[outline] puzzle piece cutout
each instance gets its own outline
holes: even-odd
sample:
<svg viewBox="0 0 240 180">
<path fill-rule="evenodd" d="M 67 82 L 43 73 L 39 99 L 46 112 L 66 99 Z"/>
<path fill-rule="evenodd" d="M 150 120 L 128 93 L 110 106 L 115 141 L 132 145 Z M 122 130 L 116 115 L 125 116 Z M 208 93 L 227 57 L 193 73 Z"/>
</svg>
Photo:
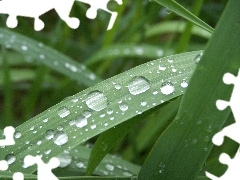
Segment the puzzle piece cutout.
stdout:
<svg viewBox="0 0 240 180">
<path fill-rule="evenodd" d="M 240 95 L 240 68 L 236 77 L 230 73 L 226 73 L 223 77 L 223 82 L 226 84 L 233 84 L 234 86 L 231 97 L 229 102 L 222 100 L 218 100 L 216 101 L 216 105 L 219 110 L 225 110 L 229 105 L 233 113 L 235 119 L 235 123 L 228 126 L 224 128 L 219 132 L 214 135 L 212 140 L 214 144 L 219 146 L 223 144 L 224 138 L 226 136 L 230 138 L 236 142 L 240 144 L 240 138 L 239 134 L 240 128 L 240 113 L 239 109 Z M 240 148 L 239 148 L 234 158 L 232 160 L 226 153 L 222 153 L 219 158 L 219 160 L 222 164 L 226 164 L 228 165 L 228 169 L 225 173 L 225 174 L 220 177 L 217 177 L 208 172 L 206 172 L 206 176 L 212 179 L 213 180 L 239 180 L 240 178 L 240 173 L 239 169 L 240 165 Z"/>
<path fill-rule="evenodd" d="M 108 10 L 107 5 L 110 0 L 101 0 L 101 3 L 96 1 L 97 0 L 77 0 L 79 1 L 90 5 L 91 7 L 87 10 L 86 15 L 89 19 L 95 19 L 97 15 L 97 10 L 100 9 L 101 9 L 111 14 L 111 16 L 109 24 L 107 30 L 113 29 L 112 28 L 114 23 L 117 17 L 117 12 L 115 12 Z M 122 0 L 114 0 L 120 5 L 122 5 Z"/>
<path fill-rule="evenodd" d="M 80 20 L 75 17 L 69 17 L 72 8 L 75 0 L 60 0 L 62 1 L 56 0 L 0 0 L 0 14 L 8 14 L 7 22 L 6 23 L 9 28 L 13 28 L 17 27 L 18 23 L 17 16 L 20 16 L 34 18 L 34 28 L 37 32 L 44 28 L 44 23 L 39 17 L 49 11 L 54 9 L 62 20 L 65 21 L 68 26 L 73 29 L 77 29 L 80 24 Z M 97 15 L 97 10 L 100 9 L 104 10 L 112 14 L 107 30 L 111 29 L 117 17 L 117 13 L 111 11 L 107 9 L 107 5 L 110 0 L 103 0 L 99 1 L 93 0 L 77 0 L 77 1 L 89 4 L 91 7 L 86 14 L 89 19 L 94 19 Z M 119 5 L 122 4 L 122 0 L 115 0 Z"/>
<path fill-rule="evenodd" d="M 15 132 L 15 128 L 12 127 L 12 126 L 8 126 L 4 128 L 4 131 L 5 139 L 0 140 L 0 146 L 10 146 L 15 144 L 14 138 L 13 137 Z"/>
<path fill-rule="evenodd" d="M 52 173 L 52 169 L 57 168 L 60 164 L 60 163 L 59 159 L 55 157 L 51 158 L 48 164 L 45 164 L 42 160 L 40 156 L 33 156 L 29 155 L 24 158 L 24 165 L 27 167 L 31 166 L 35 164 L 37 164 L 38 168 L 37 173 L 38 180 L 58 180 L 58 178 Z"/>
<path fill-rule="evenodd" d="M 229 73 L 226 73 L 223 78 L 224 83 L 227 84 L 234 84 L 234 89 L 233 87 L 232 95 L 229 102 L 222 100 L 218 100 L 216 103 L 216 105 L 219 110 L 223 110 L 229 106 L 230 106 L 233 113 L 235 119 L 235 123 L 230 125 L 226 127 L 216 134 L 213 138 L 213 143 L 219 146 L 223 143 L 224 139 L 224 136 L 227 136 L 240 144 L 240 138 L 239 134 L 240 128 L 240 113 L 239 109 L 240 93 L 240 69 L 237 77 Z"/>
<path fill-rule="evenodd" d="M 3 160 L 1 160 L 0 163 L 0 171 L 6 171 L 8 169 L 8 165 L 7 161 Z"/>
<path fill-rule="evenodd" d="M 19 172 L 15 172 L 17 173 L 14 173 L 12 178 L 14 179 L 12 180 L 24 180 L 24 176 L 23 173 Z M 0 163 L 0 171 L 6 171 L 8 168 L 8 164 L 6 160 L 1 160 Z"/>
<path fill-rule="evenodd" d="M 221 177 L 217 177 L 208 172 L 206 172 L 206 175 L 207 177 L 212 179 L 213 180 L 239 180 L 240 178 L 240 173 L 239 169 L 240 165 L 240 150 L 239 148 L 234 158 L 232 160 L 226 153 L 222 153 L 219 158 L 219 160 L 222 164 L 226 164 L 228 165 L 228 169 L 225 174 L 224 173 Z"/>
</svg>

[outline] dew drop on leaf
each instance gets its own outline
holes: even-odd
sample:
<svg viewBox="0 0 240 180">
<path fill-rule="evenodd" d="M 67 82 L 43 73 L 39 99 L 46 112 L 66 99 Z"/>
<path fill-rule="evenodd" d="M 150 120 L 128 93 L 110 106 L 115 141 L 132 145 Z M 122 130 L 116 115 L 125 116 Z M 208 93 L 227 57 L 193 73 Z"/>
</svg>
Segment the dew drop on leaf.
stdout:
<svg viewBox="0 0 240 180">
<path fill-rule="evenodd" d="M 63 145 L 67 143 L 68 142 L 68 138 L 67 134 L 63 131 L 57 131 L 54 135 L 53 140 L 55 144 L 61 146 L 59 145 Z"/>
<path fill-rule="evenodd" d="M 172 83 L 168 82 L 166 82 L 162 84 L 160 89 L 161 89 L 162 94 L 167 95 L 168 95 L 174 92 L 175 88 Z"/>
<path fill-rule="evenodd" d="M 166 70 L 166 66 L 159 65 L 159 70 L 164 71 Z"/>
<path fill-rule="evenodd" d="M 16 131 L 14 135 L 14 136 L 16 139 L 20 138 L 22 134 L 18 131 Z"/>
<path fill-rule="evenodd" d="M 106 164 L 106 169 L 110 171 L 113 171 L 114 170 L 114 166 L 110 164 Z"/>
<path fill-rule="evenodd" d="M 49 140 L 53 138 L 54 136 L 54 130 L 50 129 L 46 131 L 45 134 L 45 139 Z"/>
<path fill-rule="evenodd" d="M 64 107 L 61 107 L 58 109 L 58 113 L 59 117 L 63 118 L 69 115 L 70 114 L 70 110 L 63 106 Z"/>
<path fill-rule="evenodd" d="M 128 110 L 128 104 L 124 102 L 123 102 L 119 104 L 119 107 L 122 112 L 123 110 L 123 112 Z"/>
<path fill-rule="evenodd" d="M 203 52 L 201 52 L 201 53 L 195 56 L 194 61 L 196 64 L 200 62 L 201 58 L 202 58 Z"/>
<path fill-rule="evenodd" d="M 76 166 L 79 168 L 83 168 L 84 167 L 84 163 L 83 162 L 80 162 L 76 163 Z"/>
<path fill-rule="evenodd" d="M 141 76 L 136 76 L 138 77 L 134 77 L 128 85 L 127 87 L 128 87 L 129 91 L 132 95 L 136 95 L 146 92 L 149 88 L 150 90 L 150 85 L 149 81 L 145 78 Z"/>
<path fill-rule="evenodd" d="M 63 168 L 69 166 L 67 165 L 71 164 L 72 160 L 72 156 L 70 156 L 68 152 L 65 152 L 56 157 L 58 158 L 60 162 L 60 166 L 59 167 Z"/>
<path fill-rule="evenodd" d="M 87 125 L 88 123 L 87 118 L 83 116 L 81 116 L 77 117 L 77 119 L 75 121 L 76 126 L 79 128 L 81 128 Z"/>
<path fill-rule="evenodd" d="M 184 80 L 181 84 L 181 87 L 184 88 L 188 87 L 188 83 L 185 81 Z"/>
<path fill-rule="evenodd" d="M 15 162 L 16 160 L 16 156 L 13 154 L 10 154 L 6 155 L 5 159 L 9 165 Z"/>
<path fill-rule="evenodd" d="M 91 109 L 95 111 L 100 111 L 106 108 L 108 104 L 108 102 L 107 98 L 102 92 L 98 91 L 94 91 L 90 92 L 87 96 L 86 101 L 86 105 Z"/>
</svg>

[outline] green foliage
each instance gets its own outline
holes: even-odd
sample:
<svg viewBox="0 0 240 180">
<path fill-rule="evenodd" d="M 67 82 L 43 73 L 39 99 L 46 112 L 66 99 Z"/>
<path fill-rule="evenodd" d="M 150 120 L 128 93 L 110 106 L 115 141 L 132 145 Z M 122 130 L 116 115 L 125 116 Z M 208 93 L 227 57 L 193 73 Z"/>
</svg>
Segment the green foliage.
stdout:
<svg viewBox="0 0 240 180">
<path fill-rule="evenodd" d="M 19 27 L 13 30 L 5 28 L 5 17 L 1 15 L 0 42 L 1 46 L 0 63 L 0 127 L 1 134 L 4 127 L 10 125 L 16 126 L 15 145 L 0 148 L 0 160 L 5 159 L 10 162 L 9 171 L 0 173 L 0 179 L 11 179 L 14 172 L 23 172 L 26 179 L 37 179 L 35 173 L 38 167 L 23 168 L 23 160 L 26 155 L 42 155 L 42 159 L 46 162 L 53 157 L 58 157 L 61 161 L 61 166 L 52 172 L 60 179 L 139 179 L 143 180 L 168 179 L 205 179 L 205 169 L 219 176 L 226 172 L 226 167 L 219 164 L 218 157 L 221 152 L 226 152 L 233 156 L 239 146 L 228 138 L 221 147 L 212 146 L 211 137 L 224 126 L 235 121 L 229 109 L 221 112 L 214 106 L 217 99 L 229 99 L 232 89 L 222 83 L 222 77 L 225 72 L 236 73 L 240 65 L 238 48 L 240 44 L 239 18 L 240 4 L 238 0 L 229 0 L 228 4 L 212 1 L 177 1 L 172 0 L 136 1 L 131 2 L 123 0 L 123 5 L 110 4 L 109 7 L 118 11 L 118 18 L 112 31 L 105 31 L 110 16 L 101 10 L 96 20 L 85 19 L 86 5 L 76 2 L 71 14 L 81 18 L 80 29 L 72 30 L 51 11 L 42 17 L 46 23 L 44 31 L 35 32 L 28 18 L 19 18 Z M 216 13 L 221 19 L 215 19 Z"/>
</svg>

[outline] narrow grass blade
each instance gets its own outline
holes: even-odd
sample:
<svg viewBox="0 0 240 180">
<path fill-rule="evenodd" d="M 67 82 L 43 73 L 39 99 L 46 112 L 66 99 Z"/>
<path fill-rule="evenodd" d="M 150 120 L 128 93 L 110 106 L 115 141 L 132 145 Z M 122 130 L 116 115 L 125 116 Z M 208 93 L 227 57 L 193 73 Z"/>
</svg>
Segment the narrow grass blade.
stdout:
<svg viewBox="0 0 240 180">
<path fill-rule="evenodd" d="M 203 21 L 197 17 L 189 11 L 175 1 L 173 0 L 153 0 L 156 2 L 164 6 L 181 16 L 197 25 L 210 32 L 211 33 L 213 32 L 213 28 L 211 27 Z"/>
<path fill-rule="evenodd" d="M 50 158 L 58 155 L 97 135 L 123 122 L 164 102 L 183 94 L 186 88 L 186 85 L 196 65 L 194 59 L 201 52 L 193 52 L 176 55 L 149 62 L 134 68 L 128 71 L 106 80 L 87 89 L 71 97 L 66 98 L 61 102 L 43 112 L 17 127 L 16 130 L 22 135 L 15 139 L 17 144 L 0 149 L 0 159 L 15 157 L 17 159 L 10 165 L 9 169 L 13 172 L 21 170 L 23 172 L 30 173 L 35 171 L 37 167 L 22 168 L 21 160 L 27 155 L 33 155 L 42 154 L 42 159 L 45 161 Z M 44 152 L 51 149 L 50 155 Z"/>
<path fill-rule="evenodd" d="M 164 52 L 164 50 L 156 46 L 149 45 L 145 44 L 144 45 L 124 44 L 114 44 L 116 45 L 112 45 L 101 50 L 95 54 L 86 61 L 86 65 L 90 65 L 105 59 L 108 58 L 113 58 L 132 57 L 147 58 L 152 59 L 156 59 L 162 57 L 163 55 L 170 54 L 170 52 Z"/>
<path fill-rule="evenodd" d="M 207 46 L 201 59 L 189 83 L 189 87 L 184 95 L 179 111 L 174 121 L 159 138 L 148 157 L 139 174 L 139 178 L 144 180 L 149 179 L 195 179 L 203 166 L 213 146 L 211 140 L 214 134 L 220 130 L 228 117 L 230 112 L 230 107 L 223 111 L 217 109 L 215 104 L 217 99 L 223 99 L 228 101 L 231 95 L 232 87 L 223 83 L 222 78 L 226 72 L 230 72 L 236 75 L 240 66 L 239 56 L 240 58 L 240 52 L 238 47 L 240 46 L 240 20 L 236 14 L 239 14 L 240 8 L 240 1 L 236 0 L 229 0 L 225 10 L 210 41 Z"/>
<path fill-rule="evenodd" d="M 0 43 L 8 48 L 14 49 L 16 51 L 27 56 L 29 56 L 49 67 L 51 69 L 53 69 L 73 79 L 86 85 L 86 86 L 90 86 L 95 84 L 101 81 L 101 79 L 83 65 L 71 59 L 57 51 L 51 48 L 46 46 L 41 43 L 29 38 L 14 32 L 6 29 L 0 28 Z"/>
</svg>

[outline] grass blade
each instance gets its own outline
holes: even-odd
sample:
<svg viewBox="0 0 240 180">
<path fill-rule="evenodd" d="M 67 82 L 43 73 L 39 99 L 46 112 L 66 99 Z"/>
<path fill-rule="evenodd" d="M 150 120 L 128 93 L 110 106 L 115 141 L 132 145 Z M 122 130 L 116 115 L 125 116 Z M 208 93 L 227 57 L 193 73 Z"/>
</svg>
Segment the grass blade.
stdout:
<svg viewBox="0 0 240 180">
<path fill-rule="evenodd" d="M 181 16 L 197 25 L 210 32 L 211 33 L 213 32 L 213 28 L 208 25 L 203 21 L 197 17 L 189 11 L 175 1 L 173 0 L 153 0 L 156 2 L 164 6 Z"/>
<path fill-rule="evenodd" d="M 0 28 L 0 44 L 1 44 L 9 48 L 11 48 L 20 53 L 31 57 L 49 67 L 79 82 L 81 82 L 87 86 L 90 86 L 95 84 L 101 81 L 101 79 L 83 65 L 69 58 L 57 51 L 51 48 L 46 46 L 41 43 L 29 38 L 14 32 L 6 29 Z"/>
<path fill-rule="evenodd" d="M 149 155 L 147 160 L 141 169 L 139 177 L 144 180 L 149 179 L 175 179 L 176 177 L 179 179 L 195 179 L 203 166 L 213 146 L 211 139 L 213 135 L 221 129 L 230 113 L 230 108 L 223 111 L 218 110 L 215 105 L 217 99 L 224 99 L 229 100 L 232 91 L 232 87 L 226 86 L 222 81 L 222 77 L 226 72 L 230 72 L 236 75 L 240 66 L 239 56 L 240 58 L 240 52 L 238 48 L 240 45 L 240 19 L 235 15 L 240 13 L 240 1 L 236 0 L 230 0 L 210 41 L 207 46 L 201 59 L 189 83 L 189 87 L 184 95 L 179 111 L 174 121 L 160 137 Z"/>
<path fill-rule="evenodd" d="M 27 155 L 33 155 L 42 154 L 43 160 L 45 161 L 50 158 L 60 154 L 65 150 L 71 149 L 81 143 L 123 122 L 164 102 L 183 94 L 186 88 L 186 84 L 196 66 L 194 59 L 200 52 L 196 51 L 167 57 L 144 64 L 102 82 L 66 99 L 17 127 L 16 130 L 21 133 L 21 137 L 16 139 L 16 144 L 11 146 L 0 149 L 0 160 L 9 157 L 16 157 L 15 162 L 10 165 L 9 169 L 13 172 L 21 170 L 23 172 L 30 173 L 35 171 L 37 167 L 30 167 L 26 169 L 22 168 L 21 160 Z M 50 155 L 44 152 L 51 149 Z M 141 106 L 141 102 L 146 102 L 145 106 Z"/>
</svg>

